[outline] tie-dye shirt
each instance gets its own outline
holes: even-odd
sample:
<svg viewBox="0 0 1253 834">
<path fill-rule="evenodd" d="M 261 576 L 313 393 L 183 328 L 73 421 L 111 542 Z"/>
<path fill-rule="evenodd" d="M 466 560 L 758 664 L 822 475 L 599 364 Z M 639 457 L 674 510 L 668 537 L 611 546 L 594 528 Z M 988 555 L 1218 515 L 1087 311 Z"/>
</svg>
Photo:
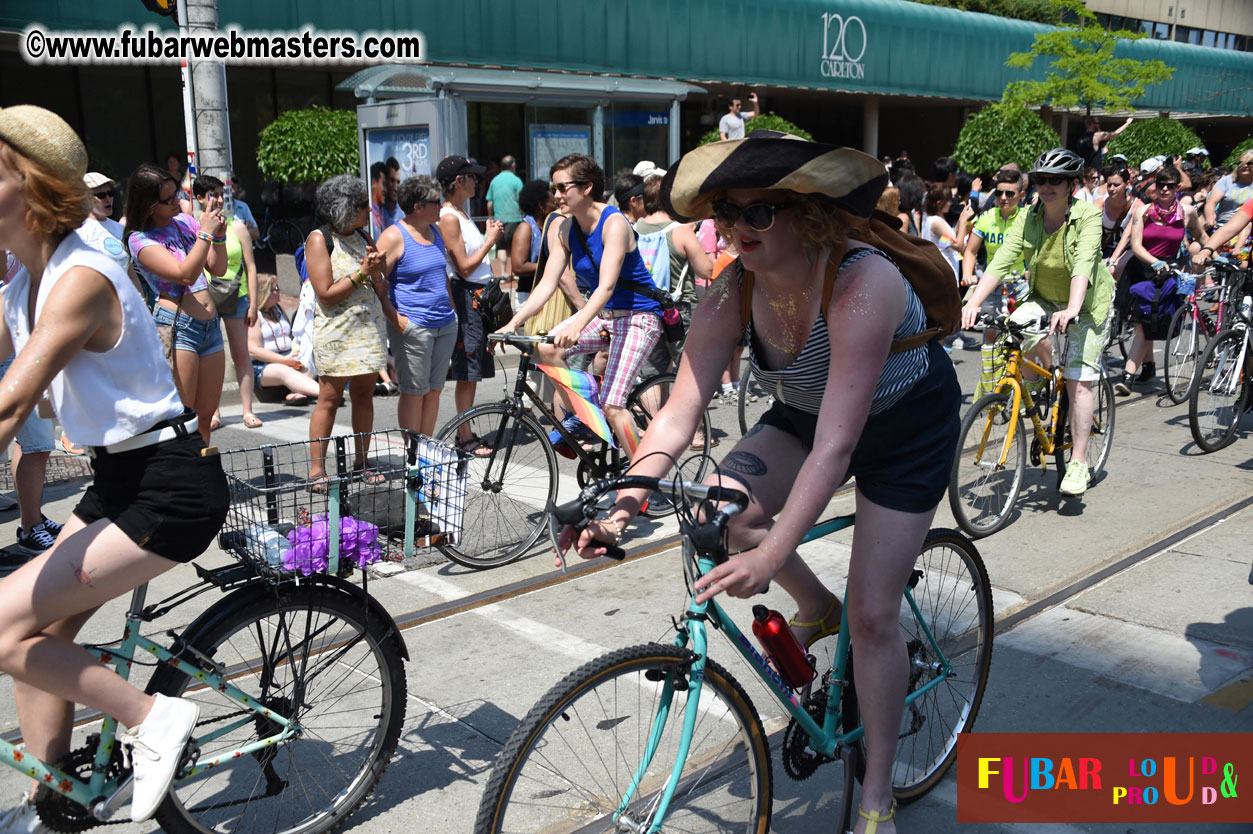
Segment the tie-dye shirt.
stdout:
<svg viewBox="0 0 1253 834">
<path fill-rule="evenodd" d="M 180 213 L 165 227 L 147 229 L 134 232 L 129 239 L 129 250 L 134 262 L 136 271 L 154 291 L 176 298 L 185 292 L 193 292 L 208 288 L 207 273 L 202 271 L 193 284 L 186 286 L 161 279 L 142 264 L 138 257 L 141 250 L 148 246 L 161 245 L 181 263 L 196 242 L 200 228 L 197 220 L 189 215 Z"/>
</svg>

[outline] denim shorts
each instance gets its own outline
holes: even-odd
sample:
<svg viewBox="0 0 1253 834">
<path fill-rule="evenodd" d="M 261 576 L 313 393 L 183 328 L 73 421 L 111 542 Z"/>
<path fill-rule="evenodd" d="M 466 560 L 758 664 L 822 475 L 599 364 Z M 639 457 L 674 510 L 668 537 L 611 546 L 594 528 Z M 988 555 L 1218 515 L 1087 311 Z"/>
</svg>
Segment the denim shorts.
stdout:
<svg viewBox="0 0 1253 834">
<path fill-rule="evenodd" d="M 177 315 L 177 324 L 174 328 L 175 332 L 175 350 L 194 352 L 201 358 L 223 350 L 224 346 L 218 316 L 206 321 L 202 321 L 181 313 Z M 159 305 L 155 308 L 154 320 L 157 325 L 175 325 L 176 312 Z"/>
<path fill-rule="evenodd" d="M 38 413 L 33 411 L 18 429 L 15 439 L 24 454 L 51 452 L 55 446 L 54 427 L 52 419 L 38 417 Z M 0 378 L 6 373 L 15 358 L 11 356 L 0 364 Z"/>
</svg>

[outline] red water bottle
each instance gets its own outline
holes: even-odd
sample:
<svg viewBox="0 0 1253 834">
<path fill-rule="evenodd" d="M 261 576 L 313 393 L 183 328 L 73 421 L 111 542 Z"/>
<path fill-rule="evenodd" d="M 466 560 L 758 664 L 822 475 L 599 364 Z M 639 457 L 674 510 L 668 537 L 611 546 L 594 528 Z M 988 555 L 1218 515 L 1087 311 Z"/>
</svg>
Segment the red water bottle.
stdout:
<svg viewBox="0 0 1253 834">
<path fill-rule="evenodd" d="M 790 629 L 782 614 L 757 604 L 753 609 L 754 622 L 753 631 L 768 657 L 772 660 L 779 675 L 788 686 L 794 689 L 807 685 L 815 676 L 814 670 L 809 663 L 805 652 Z"/>
</svg>

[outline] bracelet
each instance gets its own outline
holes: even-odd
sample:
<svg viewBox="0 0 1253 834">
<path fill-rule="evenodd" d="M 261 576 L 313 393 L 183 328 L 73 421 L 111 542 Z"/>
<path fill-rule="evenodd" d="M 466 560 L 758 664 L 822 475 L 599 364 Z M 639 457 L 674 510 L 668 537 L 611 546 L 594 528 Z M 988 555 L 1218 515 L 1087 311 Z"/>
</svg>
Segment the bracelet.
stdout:
<svg viewBox="0 0 1253 834">
<path fill-rule="evenodd" d="M 227 239 L 224 235 L 223 237 L 214 237 L 210 240 L 214 244 L 225 244 Z"/>
<path fill-rule="evenodd" d="M 197 234 L 198 239 L 204 241 L 208 242 L 213 243 L 215 240 L 212 235 L 207 232 L 202 231 Z"/>
<path fill-rule="evenodd" d="M 624 532 L 625 526 L 623 522 L 610 516 L 604 520 L 613 524 L 615 528 L 615 539 L 613 543 L 616 546 L 621 544 L 622 538 Z"/>
</svg>

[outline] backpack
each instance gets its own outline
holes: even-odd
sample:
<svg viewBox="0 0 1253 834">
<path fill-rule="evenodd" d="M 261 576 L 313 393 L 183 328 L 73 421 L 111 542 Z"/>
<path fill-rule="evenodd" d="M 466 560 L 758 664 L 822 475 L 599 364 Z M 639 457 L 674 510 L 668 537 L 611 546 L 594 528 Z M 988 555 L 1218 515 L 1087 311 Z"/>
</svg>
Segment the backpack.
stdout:
<svg viewBox="0 0 1253 834">
<path fill-rule="evenodd" d="M 927 328 L 916 335 L 892 340 L 891 352 L 896 353 L 920 347 L 932 340 L 956 333 L 960 329 L 961 313 L 961 296 L 951 267 L 934 243 L 901 232 L 899 219 L 877 209 L 870 218 L 849 232 L 849 237 L 883 251 L 899 269 L 921 301 L 925 312 Z M 824 282 L 821 309 L 825 312 L 829 305 L 835 279 L 843 260 L 843 253 L 833 252 L 828 262 Z M 740 289 L 742 329 L 747 327 L 751 314 L 753 273 L 744 270 Z"/>
<path fill-rule="evenodd" d="M 1167 338 L 1171 320 L 1181 304 L 1182 299 L 1177 295 L 1177 280 L 1173 274 L 1165 273 L 1132 283 L 1127 284 L 1127 305 L 1133 319 L 1142 325 L 1145 338 L 1154 340 Z"/>
<path fill-rule="evenodd" d="M 305 252 L 306 244 L 302 243 L 296 250 L 294 254 L 295 266 L 301 280 L 302 284 L 308 280 L 308 275 L 305 257 Z M 316 230 L 321 233 L 326 245 L 328 257 L 334 250 L 334 242 L 330 232 L 329 226 L 323 225 Z"/>
</svg>

